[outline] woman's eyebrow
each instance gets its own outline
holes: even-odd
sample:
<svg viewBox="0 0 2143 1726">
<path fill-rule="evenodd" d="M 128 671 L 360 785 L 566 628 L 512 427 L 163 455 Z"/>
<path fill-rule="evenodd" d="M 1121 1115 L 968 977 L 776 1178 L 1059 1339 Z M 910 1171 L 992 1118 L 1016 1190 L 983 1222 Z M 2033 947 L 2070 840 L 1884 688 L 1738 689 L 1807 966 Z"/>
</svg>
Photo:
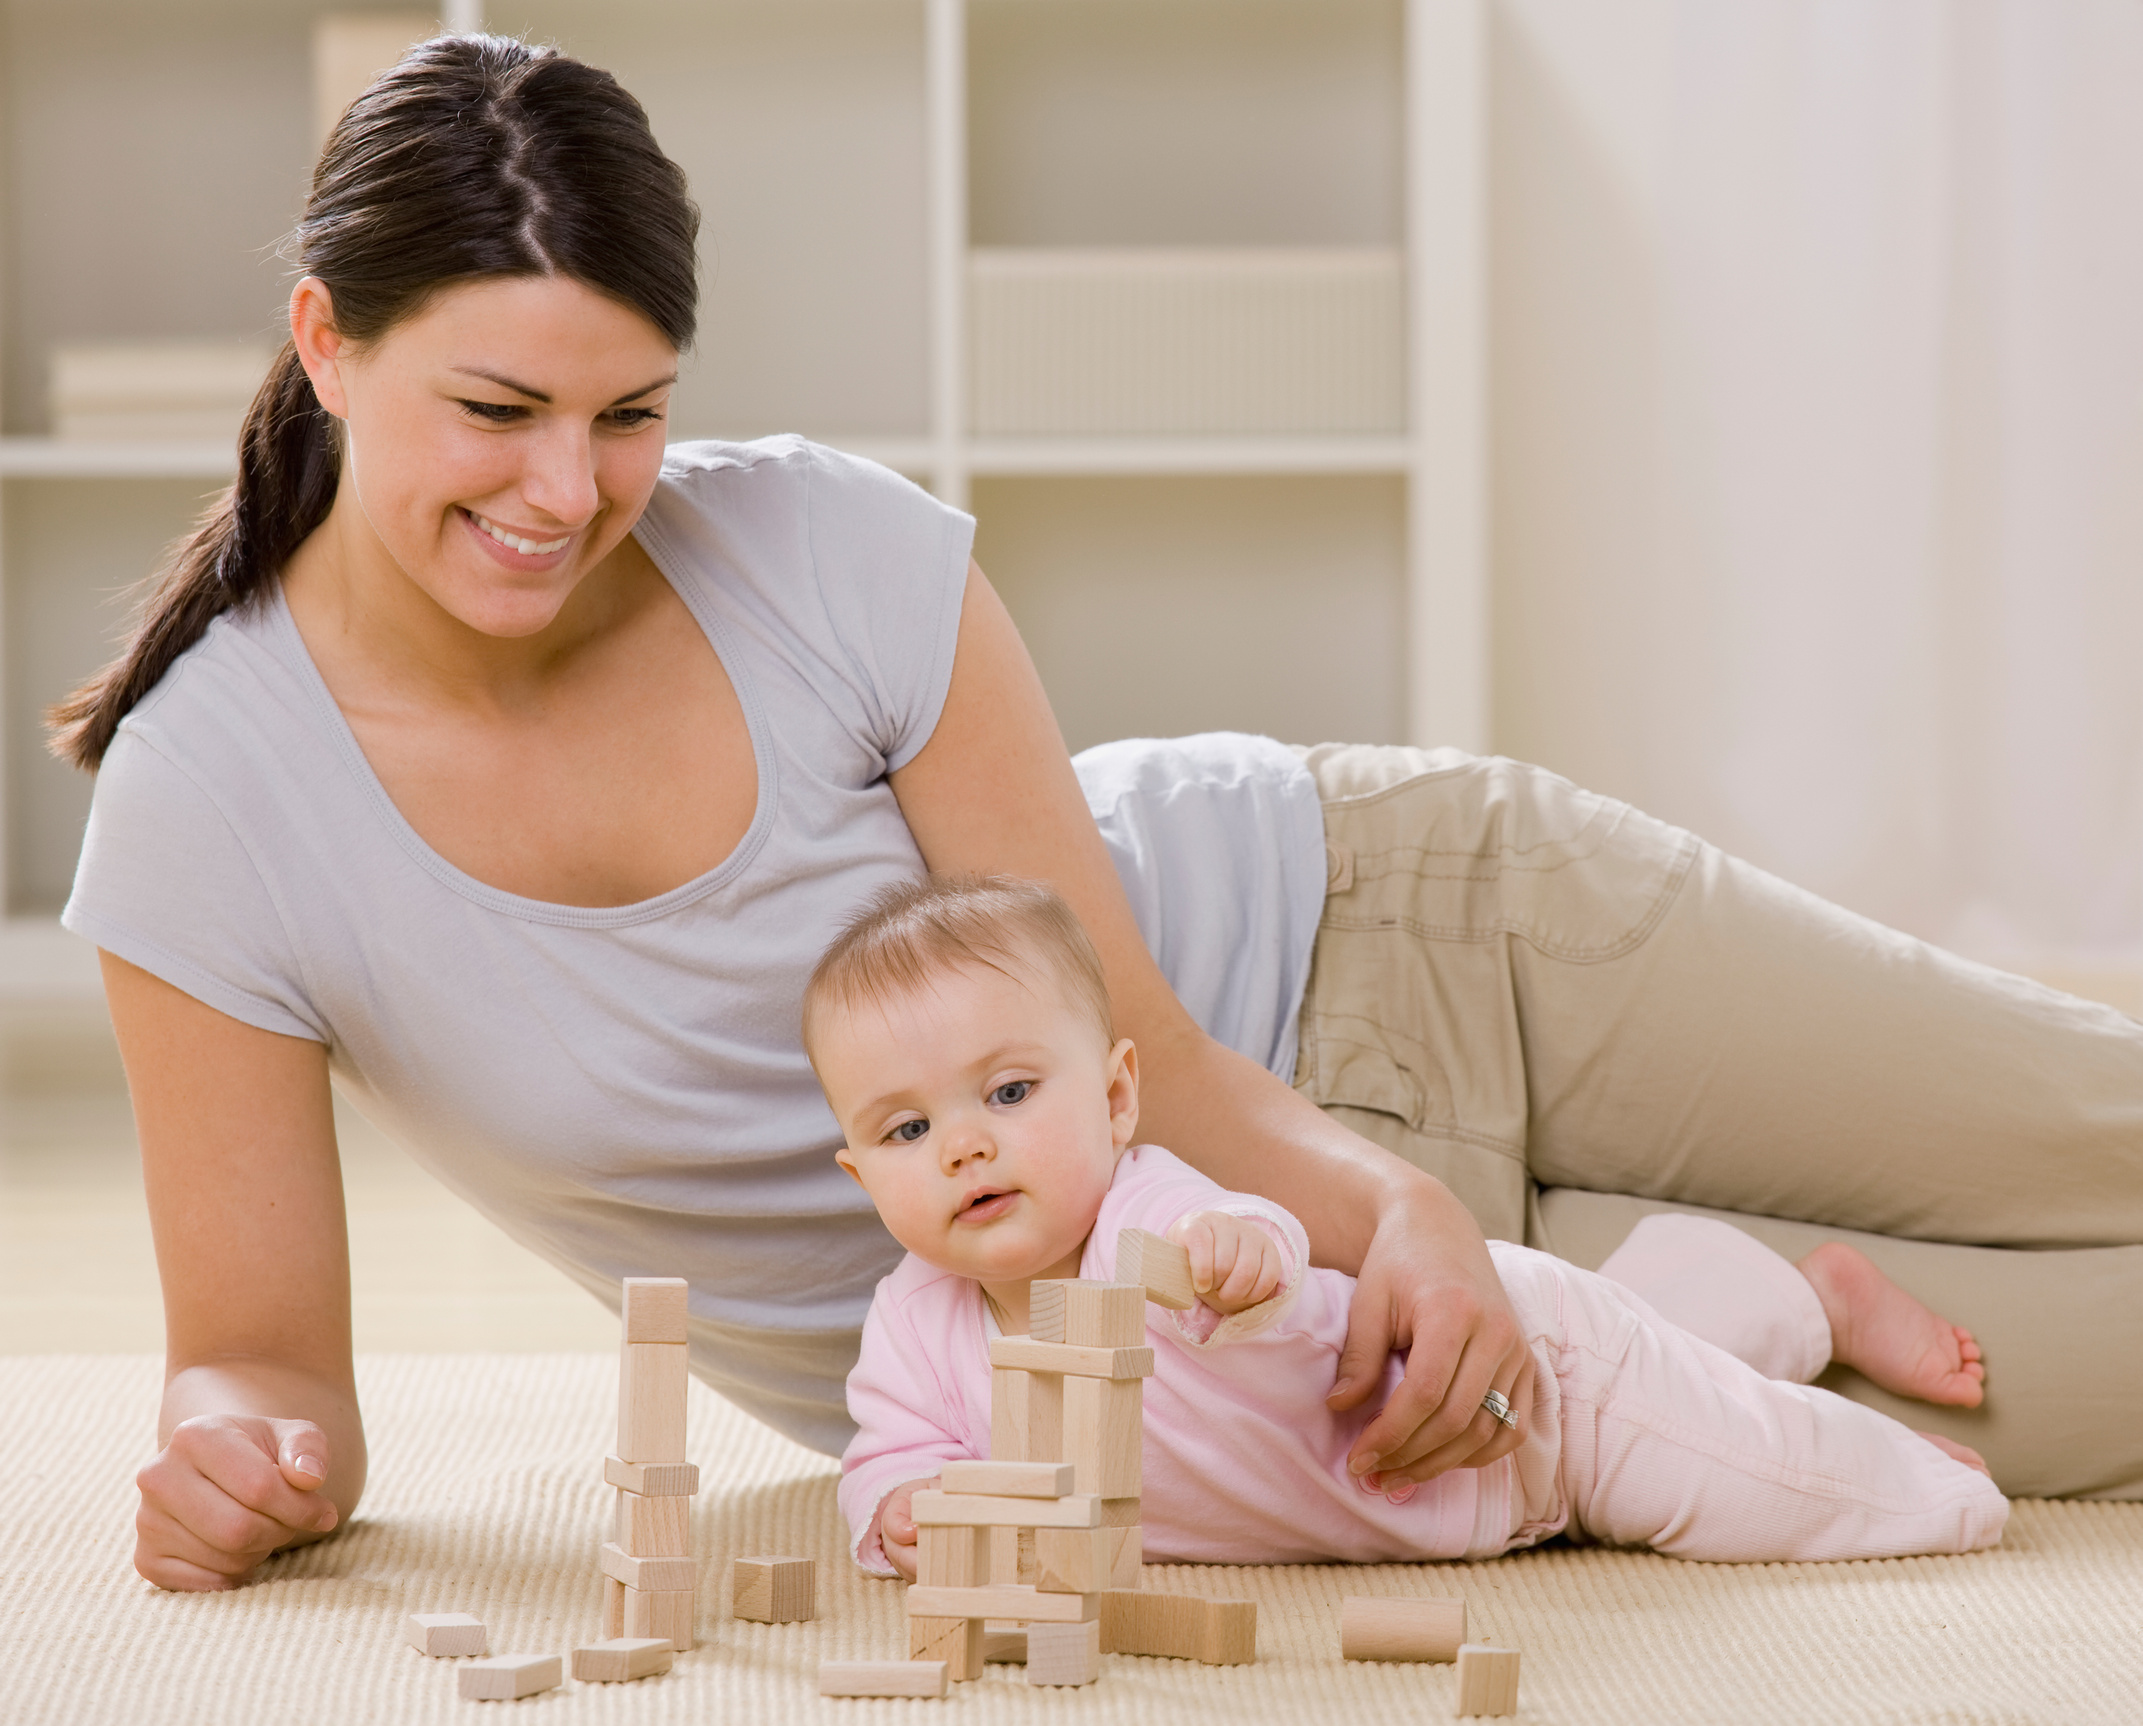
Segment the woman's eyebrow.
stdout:
<svg viewBox="0 0 2143 1726">
<path fill-rule="evenodd" d="M 519 383 L 501 374 L 475 367 L 454 366 L 449 369 L 462 374 L 477 377 L 544 404 L 551 404 L 553 397 L 546 392 Z M 608 405 L 617 406 L 637 399 L 676 382 L 678 374 L 673 372 L 666 376 L 619 397 Z"/>
</svg>

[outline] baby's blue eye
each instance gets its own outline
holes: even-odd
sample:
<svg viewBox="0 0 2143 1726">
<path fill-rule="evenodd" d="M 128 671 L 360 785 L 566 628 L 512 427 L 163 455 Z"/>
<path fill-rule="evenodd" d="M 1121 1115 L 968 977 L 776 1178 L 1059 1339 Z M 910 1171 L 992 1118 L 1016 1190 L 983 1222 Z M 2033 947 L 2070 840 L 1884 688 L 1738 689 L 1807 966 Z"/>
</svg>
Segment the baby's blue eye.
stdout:
<svg viewBox="0 0 2143 1726">
<path fill-rule="evenodd" d="M 902 1122 L 889 1133 L 888 1137 L 898 1142 L 913 1143 L 925 1136 L 928 1130 L 928 1121 L 918 1118 Z"/>
<path fill-rule="evenodd" d="M 997 1087 L 991 1094 L 990 1102 L 1002 1106 L 1013 1106 L 1023 1101 L 1033 1088 L 1033 1081 L 1013 1081 Z"/>
</svg>

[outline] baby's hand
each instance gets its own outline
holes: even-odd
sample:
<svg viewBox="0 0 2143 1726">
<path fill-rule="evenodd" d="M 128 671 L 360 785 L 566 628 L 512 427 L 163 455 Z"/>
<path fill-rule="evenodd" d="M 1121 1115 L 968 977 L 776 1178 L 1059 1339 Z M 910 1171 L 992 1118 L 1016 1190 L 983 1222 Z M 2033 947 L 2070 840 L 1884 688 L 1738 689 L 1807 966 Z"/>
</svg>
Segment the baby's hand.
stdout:
<svg viewBox="0 0 2143 1726">
<path fill-rule="evenodd" d="M 1254 1220 L 1208 1211 L 1180 1219 L 1167 1234 L 1188 1251 L 1193 1286 L 1204 1303 L 1224 1315 L 1240 1312 L 1269 1299 L 1279 1289 L 1285 1267 L 1280 1248 L 1270 1233 Z"/>
<path fill-rule="evenodd" d="M 876 1520 L 879 1541 L 886 1557 L 903 1579 L 911 1583 L 915 1581 L 918 1568 L 918 1535 L 912 1512 L 912 1498 L 917 1491 L 937 1488 L 938 1476 L 906 1483 L 895 1488 L 881 1503 Z"/>
</svg>

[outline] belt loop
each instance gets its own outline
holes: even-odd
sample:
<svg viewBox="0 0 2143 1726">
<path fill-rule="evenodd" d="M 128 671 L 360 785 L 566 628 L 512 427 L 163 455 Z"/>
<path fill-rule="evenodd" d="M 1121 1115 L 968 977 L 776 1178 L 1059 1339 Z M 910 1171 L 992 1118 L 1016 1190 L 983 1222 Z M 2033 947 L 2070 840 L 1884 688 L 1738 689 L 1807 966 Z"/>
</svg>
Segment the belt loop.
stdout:
<svg viewBox="0 0 2143 1726">
<path fill-rule="evenodd" d="M 1327 873 L 1326 892 L 1328 897 L 1349 891 L 1353 885 L 1355 854 L 1353 848 L 1328 837 L 1325 842 Z"/>
</svg>

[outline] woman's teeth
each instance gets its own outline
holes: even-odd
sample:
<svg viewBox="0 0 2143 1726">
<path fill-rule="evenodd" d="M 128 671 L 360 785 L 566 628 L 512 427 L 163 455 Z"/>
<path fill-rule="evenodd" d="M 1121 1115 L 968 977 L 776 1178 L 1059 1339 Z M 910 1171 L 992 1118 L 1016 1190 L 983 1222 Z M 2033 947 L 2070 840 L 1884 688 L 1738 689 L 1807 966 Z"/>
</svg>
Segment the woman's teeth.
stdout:
<svg viewBox="0 0 2143 1726">
<path fill-rule="evenodd" d="M 570 541 L 571 535 L 547 542 L 538 542 L 511 534 L 472 510 L 467 512 L 476 525 L 500 543 L 525 555 L 547 555 L 564 548 Z"/>
</svg>

